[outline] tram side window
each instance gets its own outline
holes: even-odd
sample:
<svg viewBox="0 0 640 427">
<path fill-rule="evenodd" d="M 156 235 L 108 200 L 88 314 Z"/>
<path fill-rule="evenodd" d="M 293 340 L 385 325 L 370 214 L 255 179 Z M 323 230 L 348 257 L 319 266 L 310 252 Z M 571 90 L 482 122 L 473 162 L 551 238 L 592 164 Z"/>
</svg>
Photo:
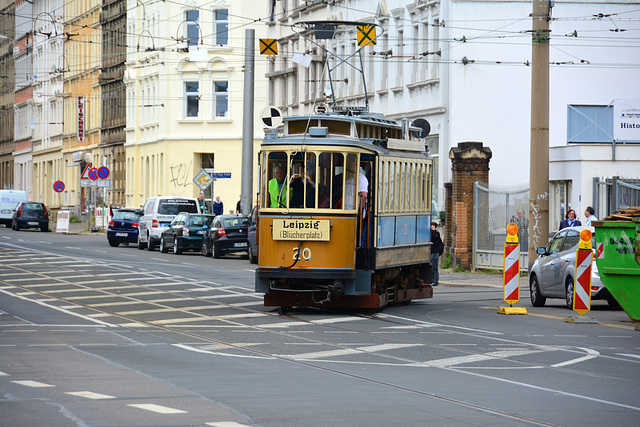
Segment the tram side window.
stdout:
<svg viewBox="0 0 640 427">
<path fill-rule="evenodd" d="M 318 160 L 318 207 L 322 208 L 341 209 L 343 204 L 344 164 L 344 157 L 342 153 L 325 153 L 320 154 Z"/>
<path fill-rule="evenodd" d="M 271 152 L 268 157 L 268 165 L 267 198 L 267 207 L 274 208 L 286 208 L 292 195 L 292 188 L 288 185 L 287 168 L 287 155 L 283 152 Z"/>
</svg>

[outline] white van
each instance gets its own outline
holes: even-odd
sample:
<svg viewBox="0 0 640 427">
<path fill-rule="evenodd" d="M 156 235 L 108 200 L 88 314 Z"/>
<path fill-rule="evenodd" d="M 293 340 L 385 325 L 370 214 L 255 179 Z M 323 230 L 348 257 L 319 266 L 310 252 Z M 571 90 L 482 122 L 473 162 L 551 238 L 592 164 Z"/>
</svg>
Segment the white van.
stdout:
<svg viewBox="0 0 640 427">
<path fill-rule="evenodd" d="M 12 218 L 14 210 L 18 203 L 23 201 L 27 201 L 27 195 L 25 191 L 11 190 L 0 190 L 0 223 L 5 225 L 7 227 L 11 227 Z"/>
<path fill-rule="evenodd" d="M 159 243 L 162 232 L 166 229 L 178 213 L 182 212 L 193 213 L 201 213 L 199 204 L 197 198 L 190 198 L 174 196 L 159 196 L 149 198 L 145 203 L 142 215 L 139 220 L 138 249 L 148 248 L 152 252 Z"/>
</svg>

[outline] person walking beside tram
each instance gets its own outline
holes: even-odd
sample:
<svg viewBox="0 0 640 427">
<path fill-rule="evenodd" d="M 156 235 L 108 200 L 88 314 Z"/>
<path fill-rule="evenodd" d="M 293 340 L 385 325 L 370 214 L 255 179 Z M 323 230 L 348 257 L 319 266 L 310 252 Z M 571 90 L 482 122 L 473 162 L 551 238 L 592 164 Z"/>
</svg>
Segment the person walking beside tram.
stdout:
<svg viewBox="0 0 640 427">
<path fill-rule="evenodd" d="M 431 254 L 430 258 L 432 266 L 433 276 L 432 285 L 433 287 L 438 286 L 439 278 L 439 271 L 438 266 L 439 262 L 439 258 L 444 251 L 444 245 L 439 232 L 437 230 L 437 225 L 434 221 L 431 224 Z"/>
</svg>

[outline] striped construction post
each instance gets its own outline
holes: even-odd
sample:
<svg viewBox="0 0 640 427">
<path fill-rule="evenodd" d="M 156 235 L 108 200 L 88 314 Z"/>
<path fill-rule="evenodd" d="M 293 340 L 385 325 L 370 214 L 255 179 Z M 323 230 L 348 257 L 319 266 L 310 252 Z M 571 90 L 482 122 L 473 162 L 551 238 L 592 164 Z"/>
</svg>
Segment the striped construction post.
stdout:
<svg viewBox="0 0 640 427">
<path fill-rule="evenodd" d="M 504 248 L 503 275 L 503 300 L 509 304 L 509 307 L 498 307 L 498 314 L 527 314 L 526 308 L 520 307 L 513 307 L 513 304 L 519 301 L 520 275 L 520 247 L 517 236 L 518 226 L 514 223 L 510 223 L 507 227 L 507 236 Z"/>
<path fill-rule="evenodd" d="M 511 305 L 519 301 L 520 271 L 520 244 L 504 244 L 504 261 L 503 284 L 503 300 Z"/>
<path fill-rule="evenodd" d="M 591 241 L 592 233 L 588 228 L 581 230 L 580 236 L 581 240 L 577 249 L 575 271 L 574 287 L 573 310 L 582 315 L 590 310 L 591 302 L 591 291 L 593 254 Z"/>
</svg>

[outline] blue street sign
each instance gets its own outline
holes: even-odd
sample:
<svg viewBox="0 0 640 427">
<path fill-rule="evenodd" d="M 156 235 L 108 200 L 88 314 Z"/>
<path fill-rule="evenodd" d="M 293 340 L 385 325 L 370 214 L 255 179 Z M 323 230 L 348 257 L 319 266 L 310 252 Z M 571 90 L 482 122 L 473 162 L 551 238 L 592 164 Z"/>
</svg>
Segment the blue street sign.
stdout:
<svg viewBox="0 0 640 427">
<path fill-rule="evenodd" d="M 222 178 L 231 178 L 231 173 L 229 172 L 226 172 L 222 173 L 213 173 L 213 178 L 219 179 Z"/>
</svg>

